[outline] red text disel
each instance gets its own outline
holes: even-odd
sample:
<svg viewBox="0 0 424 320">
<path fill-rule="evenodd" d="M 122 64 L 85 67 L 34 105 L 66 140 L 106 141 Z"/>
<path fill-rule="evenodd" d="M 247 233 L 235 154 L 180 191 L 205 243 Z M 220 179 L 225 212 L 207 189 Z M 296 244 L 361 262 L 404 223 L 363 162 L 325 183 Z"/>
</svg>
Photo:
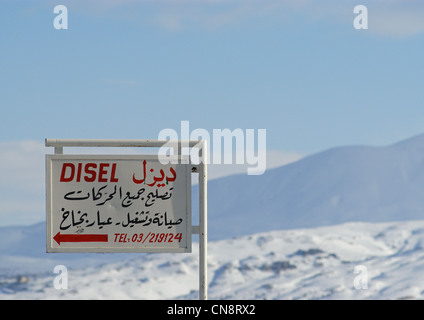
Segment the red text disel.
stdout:
<svg viewBox="0 0 424 320">
<path fill-rule="evenodd" d="M 98 163 L 76 163 L 78 164 L 70 163 L 65 163 L 62 165 L 62 169 L 60 178 L 60 182 L 70 182 L 72 181 L 81 182 L 82 180 L 86 182 L 118 182 L 118 178 L 116 178 L 116 163 Z"/>
</svg>

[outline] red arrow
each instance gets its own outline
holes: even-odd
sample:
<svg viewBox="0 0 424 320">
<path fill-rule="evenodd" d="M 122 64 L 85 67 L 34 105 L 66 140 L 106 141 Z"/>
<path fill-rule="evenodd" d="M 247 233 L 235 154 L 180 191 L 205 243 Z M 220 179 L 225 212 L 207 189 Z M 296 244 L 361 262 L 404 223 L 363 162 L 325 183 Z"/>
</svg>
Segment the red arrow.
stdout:
<svg viewBox="0 0 424 320">
<path fill-rule="evenodd" d="M 108 235 L 106 234 L 60 234 L 60 232 L 59 232 L 52 238 L 60 245 L 61 242 L 108 242 Z"/>
</svg>

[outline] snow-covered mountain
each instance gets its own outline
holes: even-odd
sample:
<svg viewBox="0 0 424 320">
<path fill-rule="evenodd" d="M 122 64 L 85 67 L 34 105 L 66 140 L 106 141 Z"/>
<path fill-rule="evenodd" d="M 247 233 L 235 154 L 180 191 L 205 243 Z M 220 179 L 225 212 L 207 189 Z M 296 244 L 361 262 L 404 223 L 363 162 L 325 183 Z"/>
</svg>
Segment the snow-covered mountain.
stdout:
<svg viewBox="0 0 424 320">
<path fill-rule="evenodd" d="M 270 170 L 260 176 L 237 175 L 210 181 L 208 187 L 208 218 L 209 240 L 209 281 L 211 298 L 253 299 L 386 298 L 422 298 L 424 294 L 424 255 L 424 134 L 388 147 L 345 147 L 328 150 L 282 167 Z M 197 246 L 193 243 L 193 254 L 45 254 L 45 222 L 30 226 L 0 227 L 0 299 L 31 298 L 91 298 L 196 299 L 198 281 Z M 69 290 L 57 290 L 53 288 L 53 269 L 58 263 L 69 267 Z M 368 289 L 356 289 L 354 268 L 359 265 L 367 267 Z M 197 209 L 197 187 L 193 187 L 193 210 Z M 194 211 L 194 225 L 197 219 Z"/>
<path fill-rule="evenodd" d="M 259 176 L 238 175 L 210 181 L 208 185 L 208 202 L 209 234 L 210 240 L 274 230 L 322 226 L 354 221 L 375 222 L 417 220 L 424 219 L 424 134 L 405 141 L 386 147 L 378 147 L 360 146 L 335 148 L 307 157 L 288 165 L 270 170 Z M 196 203 L 192 208 L 198 208 Z"/>
<path fill-rule="evenodd" d="M 209 298 L 214 299 L 418 299 L 424 298 L 424 221 L 386 223 L 354 223 L 325 227 L 267 232 L 231 239 L 210 242 L 208 258 Z M 58 274 L 53 273 L 53 267 L 43 273 L 22 273 L 18 276 L 0 276 L 0 299 L 198 299 L 198 246 L 193 245 L 193 254 L 138 254 L 106 263 L 92 263 L 88 266 L 68 269 L 67 289 L 55 289 L 54 282 Z M 38 259 L 22 257 L 21 263 L 34 264 Z M 57 264 L 67 265 L 65 261 L 55 257 Z"/>
</svg>

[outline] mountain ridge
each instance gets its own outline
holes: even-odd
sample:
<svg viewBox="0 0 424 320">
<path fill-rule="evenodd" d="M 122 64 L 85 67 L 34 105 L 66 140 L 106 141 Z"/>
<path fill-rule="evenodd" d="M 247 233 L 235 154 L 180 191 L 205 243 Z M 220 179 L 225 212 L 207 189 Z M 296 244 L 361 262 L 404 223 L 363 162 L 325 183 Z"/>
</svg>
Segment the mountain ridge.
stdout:
<svg viewBox="0 0 424 320">
<path fill-rule="evenodd" d="M 284 166 L 268 170 L 261 176 L 236 175 L 210 181 L 208 187 L 209 236 L 213 239 L 244 235 L 251 233 L 283 229 L 323 226 L 353 221 L 376 222 L 414 220 L 424 218 L 424 152 L 424 135 L 418 135 L 412 138 L 387 146 L 349 146 L 333 148 L 304 158 Z M 192 208 L 197 209 L 197 201 Z M 237 193 L 237 188 L 243 190 Z"/>
<path fill-rule="evenodd" d="M 268 170 L 261 176 L 237 175 L 210 181 L 208 187 L 208 236 L 210 243 L 208 258 L 210 273 L 210 296 L 215 299 L 388 299 L 423 298 L 422 285 L 424 218 L 424 135 L 420 135 L 386 147 L 358 146 L 332 148 L 281 167 Z M 50 254 L 45 253 L 46 222 L 27 226 L 0 227 L 0 299 L 54 299 L 58 298 L 87 299 L 119 299 L 123 298 L 168 299 L 197 299 L 198 244 L 193 241 L 193 254 L 58 253 Z M 66 292 L 53 289 L 54 267 L 59 264 L 65 265 L 72 274 L 72 289 Z M 359 290 L 354 286 L 355 268 L 359 264 L 369 269 L 369 290 Z M 197 224 L 196 209 L 198 186 L 193 186 L 193 224 Z"/>
<path fill-rule="evenodd" d="M 358 221 L 363 222 L 380 222 L 414 220 L 421 220 L 424 216 L 424 147 L 424 133 L 388 146 L 345 146 L 333 148 L 301 159 L 293 163 L 266 171 L 262 176 L 251 176 L 240 174 L 208 181 L 208 239 L 217 240 L 262 232 L 287 229 L 308 228 Z M 1 227 L 0 253 L 11 255 L 19 254 L 36 257 L 45 254 L 45 221 L 28 226 Z M 198 186 L 193 186 L 193 224 L 198 223 Z"/>
</svg>

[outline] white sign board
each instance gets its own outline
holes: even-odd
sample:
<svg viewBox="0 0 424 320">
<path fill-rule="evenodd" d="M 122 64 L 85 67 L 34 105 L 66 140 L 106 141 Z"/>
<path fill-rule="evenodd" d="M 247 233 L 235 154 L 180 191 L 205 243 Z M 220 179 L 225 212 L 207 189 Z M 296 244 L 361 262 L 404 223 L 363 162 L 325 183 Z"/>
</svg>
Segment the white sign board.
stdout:
<svg viewBox="0 0 424 320">
<path fill-rule="evenodd" d="M 47 221 L 47 252 L 191 252 L 191 172 L 188 160 L 180 158 L 177 164 L 162 165 L 155 155 L 46 155 Z"/>
</svg>

